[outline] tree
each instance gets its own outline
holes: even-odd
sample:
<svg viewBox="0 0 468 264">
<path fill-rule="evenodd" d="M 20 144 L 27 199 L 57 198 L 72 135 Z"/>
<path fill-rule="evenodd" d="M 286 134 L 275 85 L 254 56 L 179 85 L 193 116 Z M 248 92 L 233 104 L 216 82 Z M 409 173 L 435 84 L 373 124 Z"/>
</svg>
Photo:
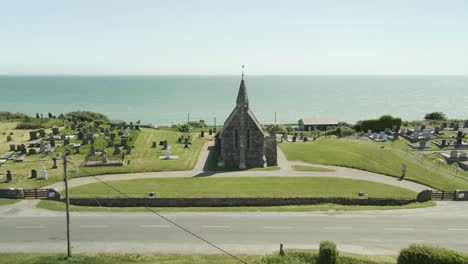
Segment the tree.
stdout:
<svg viewBox="0 0 468 264">
<path fill-rule="evenodd" d="M 39 119 L 40 118 L 39 113 L 36 113 L 36 119 Z"/>
<path fill-rule="evenodd" d="M 447 118 L 445 114 L 446 113 L 440 112 L 431 112 L 433 113 L 429 113 L 425 115 L 424 119 L 427 120 L 447 120 Z"/>
<path fill-rule="evenodd" d="M 49 118 L 52 118 L 53 117 L 52 113 L 49 112 L 48 115 Z"/>
</svg>

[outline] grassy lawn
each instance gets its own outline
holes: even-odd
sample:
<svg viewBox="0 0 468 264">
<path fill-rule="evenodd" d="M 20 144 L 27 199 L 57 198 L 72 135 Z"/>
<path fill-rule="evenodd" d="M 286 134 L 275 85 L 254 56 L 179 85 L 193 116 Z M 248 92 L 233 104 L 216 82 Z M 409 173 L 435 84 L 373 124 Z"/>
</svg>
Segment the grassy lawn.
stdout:
<svg viewBox="0 0 468 264">
<path fill-rule="evenodd" d="M 254 207 L 152 207 L 153 210 L 160 212 L 295 212 L 318 211 L 349 211 L 372 210 L 388 210 L 411 209 L 435 206 L 436 202 L 431 201 L 423 203 L 414 203 L 402 206 L 348 206 L 333 204 L 303 205 L 295 206 L 276 206 Z M 71 205 L 69 210 L 77 212 L 148 212 L 148 209 L 143 207 L 95 207 L 77 206 Z M 65 204 L 61 202 L 49 200 L 42 200 L 36 205 L 39 208 L 55 211 L 65 211 Z"/>
<path fill-rule="evenodd" d="M 185 198 L 208 197 L 328 197 L 358 197 L 358 192 L 364 192 L 367 197 L 390 198 L 416 198 L 416 193 L 412 191 L 398 187 L 369 181 L 326 177 L 234 177 L 224 178 L 195 177 L 191 178 L 173 178 L 141 179 L 106 182 L 131 197 L 147 197 L 149 192 L 155 192 L 157 197 Z M 70 189 L 70 197 L 123 197 L 120 194 L 101 183 L 94 183 Z"/>
<path fill-rule="evenodd" d="M 292 168 L 297 171 L 307 171 L 324 172 L 333 172 L 337 171 L 335 169 L 327 168 L 317 167 L 313 166 L 295 165 L 293 165 Z"/>
<path fill-rule="evenodd" d="M 18 254 L 0 253 L 0 263 L 11 264 L 151 264 L 155 263 L 168 264 L 199 264 L 236 263 L 240 263 L 231 257 L 224 255 L 187 255 L 165 254 L 123 254 L 117 253 L 113 254 L 109 253 L 95 254 L 75 254 L 69 259 L 65 259 L 66 255 L 64 254 Z M 259 258 L 259 256 L 247 255 L 239 255 L 239 257 L 246 261 L 251 262 Z"/>
<path fill-rule="evenodd" d="M 195 139 L 190 149 L 184 149 L 182 144 L 178 144 L 177 140 L 181 133 L 168 130 L 161 130 L 145 128 L 141 132 L 131 131 L 131 136 L 132 140 L 128 143 L 135 147 L 130 155 L 125 156 L 131 162 L 123 166 L 107 167 L 83 167 L 86 156 L 89 152 L 89 144 L 81 147 L 80 154 L 74 154 L 70 156 L 70 163 L 68 169 L 70 178 L 92 175 L 118 173 L 144 172 L 159 171 L 182 170 L 189 170 L 194 167 L 201 149 L 205 141 L 201 139 Z M 0 188 L 15 187 L 29 188 L 46 186 L 58 181 L 61 181 L 63 177 L 63 169 L 60 157 L 65 148 L 62 146 L 56 148 L 55 152 L 50 155 L 39 154 L 27 156 L 23 162 L 19 162 L 7 161 L 0 169 L 0 178 L 4 177 L 8 169 L 12 171 L 13 178 L 13 182 L 7 183 L 2 180 L 0 182 Z M 0 155 L 9 151 L 9 144 L 23 144 L 27 145 L 29 138 L 29 130 L 15 130 L 16 123 L 10 122 L 0 122 Z M 164 139 L 168 140 L 172 153 L 179 156 L 179 160 L 160 160 L 159 157 L 165 154 L 165 150 L 160 146 L 151 149 L 152 141 L 163 141 Z M 48 180 L 32 179 L 30 177 L 32 169 L 36 169 L 40 175 L 41 166 L 45 166 L 48 170 Z M 99 151 L 106 146 L 104 136 L 100 135 L 95 143 L 96 151 Z M 58 159 L 59 169 L 51 169 L 53 163 L 52 159 L 55 155 Z M 13 132 L 13 142 L 6 142 L 5 137 L 11 132 Z M 63 128 L 61 128 L 62 133 L 73 132 Z M 106 148 L 109 154 L 113 153 L 113 148 Z M 80 143 L 77 139 L 70 141 Z M 59 140 L 56 144 L 63 144 Z M 51 132 L 48 128 L 45 133 Z"/>
<path fill-rule="evenodd" d="M 280 145 L 288 160 L 310 162 L 308 163 L 335 165 L 356 168 L 400 178 L 402 162 L 407 165 L 406 179 L 421 183 L 434 188 L 443 190 L 468 189 L 468 173 L 462 171 L 455 173 L 451 170 L 443 166 L 438 165 L 430 160 L 422 158 L 414 154 L 408 149 L 406 140 L 400 140 L 393 142 L 377 143 L 364 138 L 361 139 L 349 138 L 336 139 L 332 138 L 322 138 L 316 141 L 304 143 L 300 142 L 296 143 L 284 143 Z"/>
<path fill-rule="evenodd" d="M 7 205 L 15 204 L 15 203 L 19 201 L 16 199 L 10 199 L 0 198 L 0 206 Z"/>
</svg>

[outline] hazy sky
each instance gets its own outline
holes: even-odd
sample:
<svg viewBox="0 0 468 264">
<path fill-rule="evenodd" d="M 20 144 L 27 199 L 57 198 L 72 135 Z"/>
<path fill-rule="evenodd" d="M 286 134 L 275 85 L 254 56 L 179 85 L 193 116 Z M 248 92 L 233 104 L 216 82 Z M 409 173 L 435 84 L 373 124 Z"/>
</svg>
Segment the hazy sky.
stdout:
<svg viewBox="0 0 468 264">
<path fill-rule="evenodd" d="M 187 1 L 178 0 L 156 1 L 82 0 L 78 1 L 48 0 L 0 0 L 0 74 L 239 74 L 241 64 L 246 64 L 247 74 L 468 74 L 468 0 L 442 0 L 348 0 L 296 1 L 290 0 L 272 1 L 239 0 Z"/>
</svg>

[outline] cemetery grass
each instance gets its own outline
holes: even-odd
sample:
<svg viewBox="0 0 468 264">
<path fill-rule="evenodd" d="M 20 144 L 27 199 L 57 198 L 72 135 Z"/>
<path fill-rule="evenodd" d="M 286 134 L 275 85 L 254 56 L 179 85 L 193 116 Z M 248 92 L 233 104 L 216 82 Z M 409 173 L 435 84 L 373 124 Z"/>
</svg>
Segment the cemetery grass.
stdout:
<svg viewBox="0 0 468 264">
<path fill-rule="evenodd" d="M 233 198 L 246 197 L 272 197 L 276 198 L 297 197 L 337 197 L 358 198 L 358 192 L 364 192 L 367 197 L 378 198 L 416 198 L 415 192 L 400 187 L 379 183 L 361 180 L 325 177 L 229 177 L 223 178 L 192 177 L 188 178 L 164 178 L 111 181 L 105 183 L 124 193 L 129 197 L 148 197 L 148 193 L 155 192 L 157 198 L 214 198 L 229 197 Z M 117 197 L 122 198 L 126 197 L 102 183 L 98 182 L 76 187 L 70 189 L 70 197 L 108 198 Z"/>
<path fill-rule="evenodd" d="M 271 206 L 257 207 L 253 206 L 227 207 L 151 207 L 152 210 L 159 212 L 296 212 L 319 211 L 355 211 L 378 210 L 389 210 L 412 209 L 436 206 L 434 200 L 422 203 L 413 203 L 402 206 L 369 206 L 341 205 L 328 203 L 313 205 L 278 206 Z M 102 207 L 80 206 L 71 205 L 69 210 L 76 212 L 126 212 L 130 213 L 135 212 L 150 212 L 146 207 Z M 59 201 L 47 200 L 42 200 L 35 206 L 38 208 L 54 211 L 65 211 L 65 203 Z"/>
<path fill-rule="evenodd" d="M 82 254 L 75 254 L 70 258 L 66 260 L 66 254 L 62 254 L 16 253 L 0 253 L 0 263 L 17 264 L 36 264 L 40 263 L 55 264 L 151 264 L 155 263 L 168 264 L 187 264 L 191 263 L 198 264 L 210 264 L 225 263 L 230 264 L 239 263 L 238 261 L 227 255 L 215 254 L 208 255 L 198 254 L 187 255 L 167 254 L 140 254 L 104 253 Z M 249 263 L 260 257 L 253 255 L 238 255 Z"/>
<path fill-rule="evenodd" d="M 132 139 L 129 144 L 135 146 L 130 155 L 126 155 L 126 160 L 130 160 L 130 164 L 124 164 L 124 166 L 106 167 L 84 167 L 84 163 L 86 156 L 89 152 L 90 144 L 81 146 L 80 155 L 73 152 L 69 158 L 70 162 L 68 168 L 69 178 L 73 178 L 85 176 L 106 174 L 182 170 L 189 170 L 194 167 L 202 147 L 204 143 L 204 139 L 196 139 L 189 149 L 184 149 L 182 144 L 177 144 L 177 139 L 182 133 L 166 130 L 162 130 L 147 128 L 143 128 L 141 132 L 134 131 L 130 131 Z M 14 187 L 17 188 L 39 188 L 63 180 L 63 171 L 62 162 L 60 156 L 66 148 L 61 146 L 55 149 L 54 153 L 50 154 L 44 154 L 28 155 L 23 162 L 17 162 L 9 161 L 0 167 L 0 188 Z M 19 130 L 15 129 L 17 123 L 11 122 L 6 123 L 0 123 L 0 131 L 5 132 L 5 135 L 0 135 L 0 154 L 8 152 L 10 144 L 26 144 L 29 140 L 29 130 Z M 173 155 L 179 155 L 179 160 L 160 160 L 159 156 L 166 154 L 161 145 L 156 148 L 150 148 L 153 141 L 161 141 L 167 139 L 172 151 Z M 31 179 L 31 170 L 35 169 L 39 176 L 42 165 L 47 168 L 48 176 L 49 180 L 35 179 Z M 96 151 L 99 151 L 106 146 L 104 135 L 100 135 L 95 143 Z M 8 169 L 12 171 L 13 181 L 8 183 L 3 180 Z M 53 162 L 52 157 L 57 157 L 58 169 L 52 169 Z M 10 132 L 14 133 L 12 142 L 6 142 L 6 137 Z M 60 128 L 61 133 L 73 133 L 73 131 L 64 128 Z M 112 154 L 113 148 L 106 148 L 109 154 Z M 82 143 L 75 139 L 70 142 Z M 46 129 L 46 133 L 51 133 L 51 129 Z M 62 141 L 57 141 L 58 146 L 62 144 Z"/>
<path fill-rule="evenodd" d="M 324 172 L 333 172 L 337 171 L 335 169 L 319 167 L 310 166 L 300 165 L 292 165 L 292 168 L 297 171 L 307 171 Z"/>
<path fill-rule="evenodd" d="M 321 138 L 313 142 L 283 143 L 279 145 L 289 161 L 301 161 L 313 164 L 335 165 L 360 169 L 395 177 L 401 177 L 401 167 L 404 162 L 407 166 L 407 170 L 405 179 L 420 183 L 436 189 L 443 190 L 468 189 L 468 173 L 460 170 L 454 172 L 449 166 L 437 164 L 431 160 L 426 158 L 422 158 L 413 153 L 407 146 L 408 141 L 401 139 L 396 141 L 381 143 L 374 142 L 366 138 L 357 139 L 349 137 L 340 139 L 330 138 Z"/>
</svg>

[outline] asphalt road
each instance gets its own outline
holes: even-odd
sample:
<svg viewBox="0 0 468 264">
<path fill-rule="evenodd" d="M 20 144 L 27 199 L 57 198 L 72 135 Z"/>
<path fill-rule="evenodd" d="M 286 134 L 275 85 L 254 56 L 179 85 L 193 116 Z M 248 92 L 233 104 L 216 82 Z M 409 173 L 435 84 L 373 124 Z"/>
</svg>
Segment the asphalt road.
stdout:
<svg viewBox="0 0 468 264">
<path fill-rule="evenodd" d="M 468 203 L 458 202 L 446 202 L 441 206 L 411 210 L 343 212 L 271 213 L 164 213 L 165 216 L 206 239 L 235 254 L 245 253 L 250 254 L 268 253 L 278 249 L 281 242 L 287 248 L 317 248 L 320 241 L 329 240 L 336 242 L 342 251 L 371 254 L 397 254 L 400 249 L 412 243 L 422 243 L 441 246 L 461 251 L 468 252 Z M 72 213 L 72 243 L 74 252 L 148 252 L 171 253 L 219 253 L 216 249 L 197 239 L 157 216 L 150 213 Z M 66 244 L 65 239 L 65 218 L 63 212 L 52 212 L 19 205 L 0 207 L 0 252 L 64 252 Z"/>
</svg>

